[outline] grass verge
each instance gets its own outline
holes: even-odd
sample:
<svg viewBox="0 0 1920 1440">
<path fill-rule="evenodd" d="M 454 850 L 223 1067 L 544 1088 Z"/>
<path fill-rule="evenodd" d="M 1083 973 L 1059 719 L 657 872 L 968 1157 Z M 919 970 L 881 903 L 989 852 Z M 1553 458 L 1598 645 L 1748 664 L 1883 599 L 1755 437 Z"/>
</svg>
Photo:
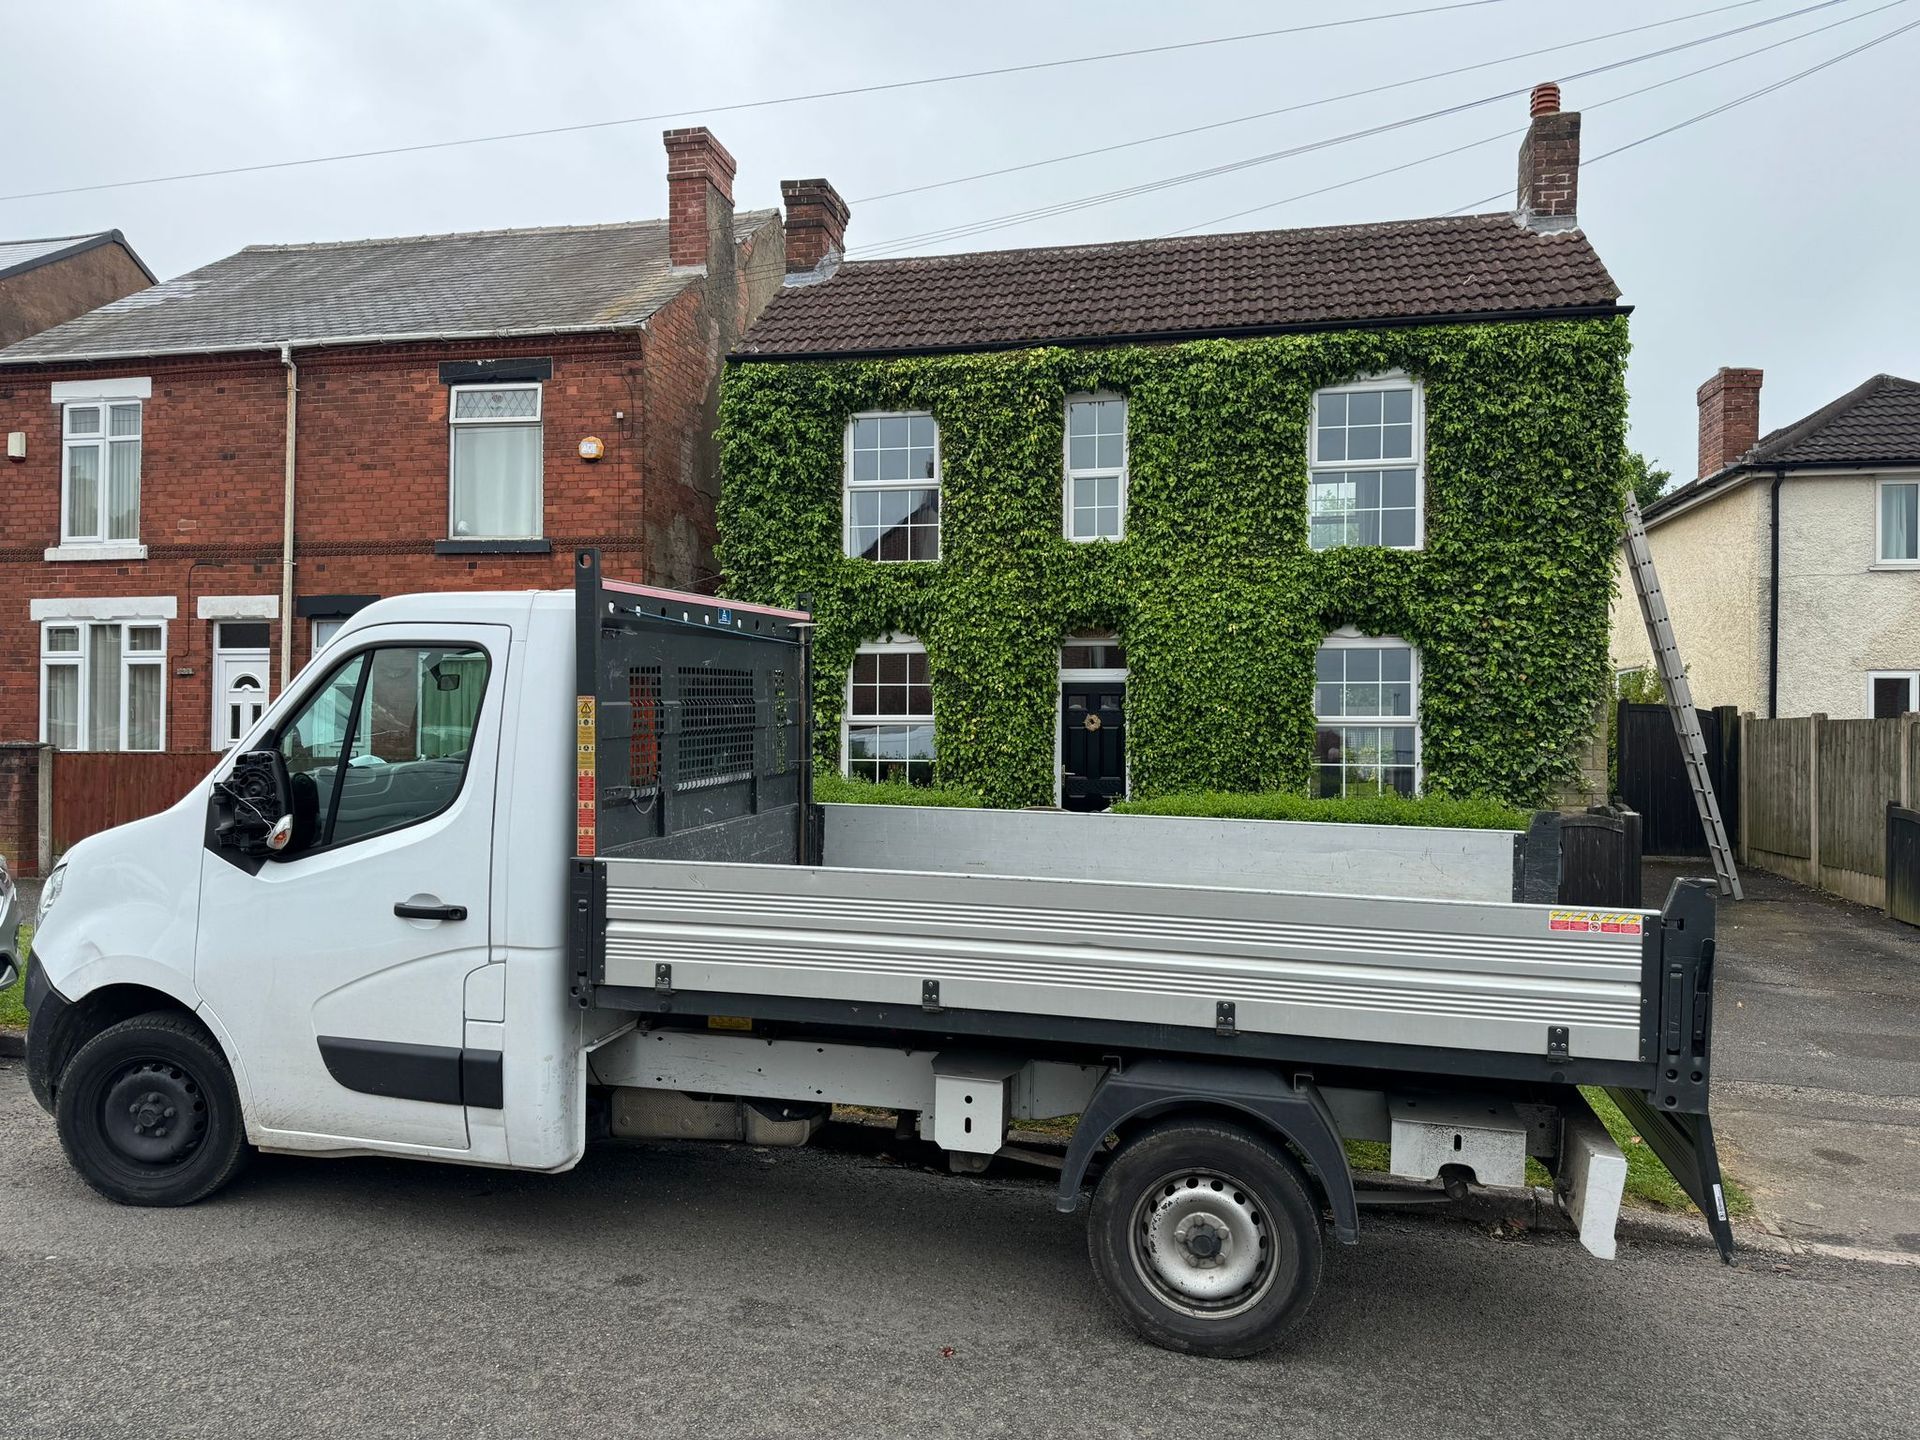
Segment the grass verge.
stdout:
<svg viewBox="0 0 1920 1440">
<path fill-rule="evenodd" d="M 19 927 L 17 953 L 21 958 L 20 974 L 13 984 L 0 993 L 0 1029 L 24 1029 L 29 1021 L 24 1005 L 25 959 L 33 934 L 33 926 L 25 923 Z"/>
</svg>

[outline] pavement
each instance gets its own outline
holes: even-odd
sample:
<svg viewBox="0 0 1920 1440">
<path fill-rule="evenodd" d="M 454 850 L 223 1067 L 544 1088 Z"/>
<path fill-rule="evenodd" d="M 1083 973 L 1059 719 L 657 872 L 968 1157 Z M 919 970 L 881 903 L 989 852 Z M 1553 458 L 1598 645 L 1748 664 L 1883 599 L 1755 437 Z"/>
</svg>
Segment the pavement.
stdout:
<svg viewBox="0 0 1920 1440">
<path fill-rule="evenodd" d="M 0 1425 L 7 1437 L 355 1437 L 805 1436 L 1232 1437 L 1633 1435 L 1816 1439 L 1920 1434 L 1920 1269 L 1745 1252 L 1728 1268 L 1702 1248 L 1629 1244 L 1609 1263 L 1556 1236 L 1498 1239 L 1462 1222 L 1369 1211 L 1358 1248 L 1332 1247 L 1318 1303 L 1284 1349 L 1252 1362 L 1196 1361 L 1143 1346 L 1103 1308 L 1086 1262 L 1083 1217 L 1057 1215 L 1040 1180 L 949 1177 L 867 1155 L 687 1145 L 601 1145 L 571 1174 L 541 1177 L 388 1161 L 265 1158 L 221 1197 L 184 1210 L 122 1209 L 93 1196 L 69 1170 L 14 1061 L 0 1061 Z"/>
<path fill-rule="evenodd" d="M 1749 1189 L 1764 1225 L 1795 1244 L 1887 1252 L 1920 1263 L 1920 929 L 1756 868 L 1741 872 L 1746 899 L 1719 906 L 1711 1107 L 1724 1167 Z M 1698 866 L 1649 860 L 1643 885 L 1647 904 L 1659 904 L 1675 874 L 1697 872 Z"/>
</svg>

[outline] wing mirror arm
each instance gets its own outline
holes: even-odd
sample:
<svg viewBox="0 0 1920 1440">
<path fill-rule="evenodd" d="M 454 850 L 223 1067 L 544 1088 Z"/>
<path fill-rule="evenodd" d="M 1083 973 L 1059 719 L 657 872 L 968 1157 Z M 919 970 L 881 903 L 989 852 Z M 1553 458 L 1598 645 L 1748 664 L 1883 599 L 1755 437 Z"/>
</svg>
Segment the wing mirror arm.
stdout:
<svg viewBox="0 0 1920 1440">
<path fill-rule="evenodd" d="M 254 750 L 238 757 L 227 777 L 214 783 L 212 801 L 215 811 L 214 835 L 218 845 L 249 856 L 285 855 L 294 839 L 295 824 L 290 782 L 285 760 L 277 748 Z"/>
</svg>

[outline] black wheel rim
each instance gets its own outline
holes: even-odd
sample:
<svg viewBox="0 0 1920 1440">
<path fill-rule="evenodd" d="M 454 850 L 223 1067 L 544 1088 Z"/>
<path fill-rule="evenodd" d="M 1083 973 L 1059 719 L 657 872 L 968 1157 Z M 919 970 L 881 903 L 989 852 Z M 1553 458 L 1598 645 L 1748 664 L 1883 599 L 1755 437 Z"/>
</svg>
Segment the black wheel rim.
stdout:
<svg viewBox="0 0 1920 1440">
<path fill-rule="evenodd" d="M 208 1119 L 207 1099 L 195 1076 L 175 1062 L 145 1057 L 125 1064 L 112 1075 L 104 1089 L 101 1116 L 102 1134 L 116 1153 L 126 1161 L 155 1170 L 175 1169 L 190 1159 L 205 1139 Z"/>
</svg>

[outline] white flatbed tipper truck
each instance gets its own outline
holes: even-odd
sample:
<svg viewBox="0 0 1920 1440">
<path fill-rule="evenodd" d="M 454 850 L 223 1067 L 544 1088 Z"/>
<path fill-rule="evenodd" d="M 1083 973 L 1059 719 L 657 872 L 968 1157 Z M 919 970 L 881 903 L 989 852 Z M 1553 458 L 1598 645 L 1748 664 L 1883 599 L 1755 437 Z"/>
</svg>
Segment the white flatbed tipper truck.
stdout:
<svg viewBox="0 0 1920 1440">
<path fill-rule="evenodd" d="M 375 603 L 349 623 L 204 782 L 168 811 L 79 842 L 49 879 L 29 964 L 28 1078 L 81 1175 L 125 1204 L 188 1204 L 225 1184 L 250 1153 L 379 1154 L 550 1172 L 575 1166 L 593 1135 L 804 1144 L 836 1103 L 892 1110 L 962 1172 L 986 1167 L 1023 1118 L 1079 1115 L 1061 1164 L 1056 1204 L 1073 1211 L 1090 1187 L 1089 1250 L 1101 1287 L 1127 1322 L 1152 1342 L 1205 1355 L 1246 1355 L 1274 1343 L 1313 1298 L 1325 1234 L 1356 1242 L 1361 1202 L 1342 1139 L 1386 1141 L 1395 1174 L 1448 1190 L 1522 1184 L 1529 1155 L 1547 1164 L 1589 1250 L 1610 1256 L 1625 1162 L 1576 1087 L 1605 1086 L 1730 1245 L 1707 1106 L 1714 906 L 1706 883 L 1678 882 L 1662 909 L 1598 912 L 1513 899 L 1513 837 L 1454 832 L 812 804 L 807 616 L 604 580 L 593 552 L 579 554 L 574 593 L 415 595 Z"/>
</svg>

